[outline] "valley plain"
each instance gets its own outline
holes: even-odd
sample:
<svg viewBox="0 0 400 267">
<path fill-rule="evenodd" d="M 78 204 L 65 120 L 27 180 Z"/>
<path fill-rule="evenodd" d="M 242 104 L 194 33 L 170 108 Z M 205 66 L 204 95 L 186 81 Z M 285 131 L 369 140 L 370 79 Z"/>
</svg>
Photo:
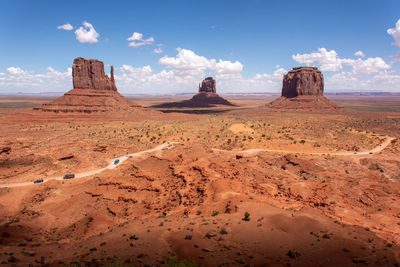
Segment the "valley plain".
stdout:
<svg viewBox="0 0 400 267">
<path fill-rule="evenodd" d="M 19 265 L 37 264 L 69 265 L 75 263 L 145 265 L 184 262 L 188 265 L 222 266 L 241 265 L 255 266 L 278 265 L 308 266 L 311 260 L 316 265 L 330 266 L 360 264 L 391 266 L 400 261 L 400 203 L 400 95 L 326 95 L 345 109 L 337 111 L 279 111 L 268 109 L 265 105 L 277 97 L 273 95 L 251 96 L 227 96 L 227 100 L 239 106 L 191 109 L 165 109 L 150 116 L 135 117 L 46 113 L 38 116 L 29 109 L 50 100 L 46 97 L 2 96 L 0 100 L 0 207 L 1 247 L 0 262 Z M 67 173 L 82 173 L 104 168 L 116 157 L 126 158 L 121 164 L 87 177 L 32 184 L 36 180 L 62 176 Z M 182 99 L 177 97 L 159 98 L 135 97 L 134 102 L 145 107 Z M 167 148 L 139 154 L 134 154 L 163 145 Z M 4 186 L 26 184 L 18 187 Z"/>
</svg>

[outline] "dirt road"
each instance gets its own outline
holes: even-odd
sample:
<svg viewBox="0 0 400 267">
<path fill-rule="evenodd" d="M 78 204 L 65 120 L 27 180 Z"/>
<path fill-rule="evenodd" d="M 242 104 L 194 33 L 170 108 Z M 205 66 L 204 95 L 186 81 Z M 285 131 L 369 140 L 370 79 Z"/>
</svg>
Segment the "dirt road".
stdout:
<svg viewBox="0 0 400 267">
<path fill-rule="evenodd" d="M 109 161 L 109 163 L 106 167 L 93 170 L 75 174 L 75 178 L 74 179 L 78 178 L 82 178 L 94 175 L 102 172 L 105 170 L 109 169 L 113 169 L 117 167 L 123 163 L 125 161 L 130 158 L 140 158 L 141 156 L 145 156 L 150 153 L 161 150 L 166 148 L 170 148 L 174 147 L 177 143 L 170 142 L 166 142 L 156 147 L 151 149 L 130 154 L 115 158 Z M 6 184 L 2 184 L 1 183 L 0 188 L 8 188 L 25 186 L 34 185 L 33 180 L 32 182 L 16 183 Z M 43 183 L 52 180 L 63 180 L 63 176 L 58 176 L 60 177 L 55 177 L 51 178 L 43 179 Z M 116 160 L 119 160 L 118 164 L 114 164 Z"/>
<path fill-rule="evenodd" d="M 383 143 L 376 147 L 372 149 L 367 151 L 357 152 L 327 152 L 323 153 L 317 152 L 309 152 L 289 151 L 285 150 L 263 149 L 259 149 L 237 150 L 224 150 L 213 148 L 214 151 L 231 153 L 240 154 L 252 154 L 262 152 L 288 153 L 308 154 L 309 155 L 327 155 L 348 156 L 356 156 L 373 154 L 381 152 L 384 149 L 389 145 L 391 141 L 395 139 L 394 137 L 389 137 L 387 136 L 385 141 Z"/>
</svg>

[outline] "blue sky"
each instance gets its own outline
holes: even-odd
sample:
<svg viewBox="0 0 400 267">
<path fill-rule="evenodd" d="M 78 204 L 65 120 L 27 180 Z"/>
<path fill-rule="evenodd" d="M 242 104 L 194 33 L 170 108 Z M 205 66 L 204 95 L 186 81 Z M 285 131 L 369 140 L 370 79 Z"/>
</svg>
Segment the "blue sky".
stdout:
<svg viewBox="0 0 400 267">
<path fill-rule="evenodd" d="M 69 69 L 75 57 L 95 58 L 115 67 L 118 89 L 124 93 L 150 93 L 154 94 L 196 92 L 196 85 L 208 74 L 217 77 L 217 90 L 224 93 L 233 92 L 280 92 L 282 75 L 293 67 L 301 65 L 318 66 L 326 77 L 326 91 L 389 91 L 400 92 L 400 21 L 400 1 L 189 1 L 15 1 L 3 0 L 0 12 L 0 93 L 21 92 L 63 92 L 73 88 Z M 57 27 L 69 24 L 65 30 Z"/>
</svg>

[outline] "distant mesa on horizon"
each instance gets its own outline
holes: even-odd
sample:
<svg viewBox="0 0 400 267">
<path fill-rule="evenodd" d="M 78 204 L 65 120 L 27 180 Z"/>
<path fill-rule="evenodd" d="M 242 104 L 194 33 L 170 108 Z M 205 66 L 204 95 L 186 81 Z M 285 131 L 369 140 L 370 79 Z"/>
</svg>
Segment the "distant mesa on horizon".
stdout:
<svg viewBox="0 0 400 267">
<path fill-rule="evenodd" d="M 104 73 L 104 63 L 95 59 L 86 59 L 79 57 L 74 59 L 73 66 L 73 89 L 66 93 L 62 96 L 52 101 L 34 109 L 38 111 L 60 113 L 96 113 L 100 112 L 113 113 L 117 113 L 121 115 L 129 114 L 133 110 L 137 111 L 158 113 L 144 108 L 130 101 L 118 93 L 114 77 L 113 66 L 111 66 L 110 78 Z"/>
<path fill-rule="evenodd" d="M 198 93 L 189 100 L 185 100 L 177 102 L 164 103 L 157 105 L 151 106 L 154 108 L 200 108 L 215 107 L 219 105 L 232 106 L 238 106 L 219 96 L 216 92 L 216 81 L 211 77 L 206 77 L 199 85 L 198 89 Z"/>
<path fill-rule="evenodd" d="M 283 77 L 281 97 L 266 105 L 267 107 L 275 109 L 286 109 L 313 110 L 336 109 L 341 109 L 343 108 L 323 96 L 324 88 L 324 81 L 323 74 L 315 67 L 306 67 L 295 67 L 291 70 Z"/>
</svg>

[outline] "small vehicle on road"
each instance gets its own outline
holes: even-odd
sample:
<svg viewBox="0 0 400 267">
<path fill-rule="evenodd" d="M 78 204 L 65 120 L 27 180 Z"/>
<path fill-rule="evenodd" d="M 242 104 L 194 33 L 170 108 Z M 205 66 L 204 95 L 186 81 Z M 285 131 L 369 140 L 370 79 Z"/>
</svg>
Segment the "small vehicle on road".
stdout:
<svg viewBox="0 0 400 267">
<path fill-rule="evenodd" d="M 75 178 L 75 174 L 67 173 L 69 174 L 65 174 L 63 177 L 63 179 L 70 179 Z"/>
<path fill-rule="evenodd" d="M 43 181 L 43 179 L 38 179 L 33 182 L 35 184 L 42 183 Z"/>
<path fill-rule="evenodd" d="M 162 148 L 162 150 L 168 150 L 168 148 Z"/>
<path fill-rule="evenodd" d="M 120 160 L 118 159 L 117 158 L 114 162 L 114 166 L 115 165 L 119 164 Z"/>
</svg>

